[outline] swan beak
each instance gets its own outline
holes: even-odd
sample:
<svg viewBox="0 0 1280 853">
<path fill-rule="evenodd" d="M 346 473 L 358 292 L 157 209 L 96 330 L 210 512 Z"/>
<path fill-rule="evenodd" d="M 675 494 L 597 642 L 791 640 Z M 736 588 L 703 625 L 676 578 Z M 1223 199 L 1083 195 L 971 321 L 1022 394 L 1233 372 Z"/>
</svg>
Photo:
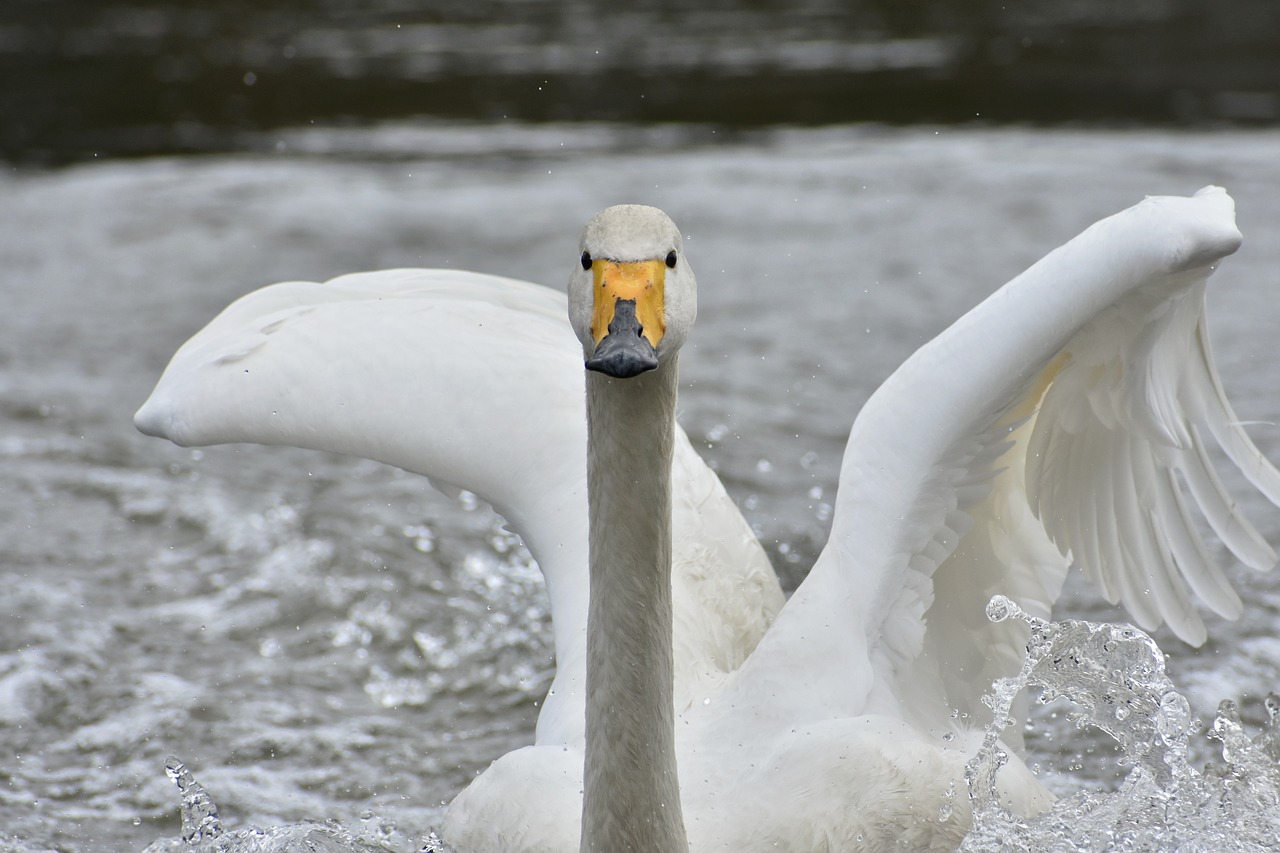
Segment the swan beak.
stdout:
<svg viewBox="0 0 1280 853">
<path fill-rule="evenodd" d="M 665 333 L 664 295 L 665 265 L 661 260 L 622 263 L 597 259 L 592 266 L 594 282 L 594 306 L 591 331 L 596 346 L 586 365 L 587 369 L 604 373 L 615 378 L 628 378 L 656 368 L 658 364 L 656 349 Z"/>
</svg>

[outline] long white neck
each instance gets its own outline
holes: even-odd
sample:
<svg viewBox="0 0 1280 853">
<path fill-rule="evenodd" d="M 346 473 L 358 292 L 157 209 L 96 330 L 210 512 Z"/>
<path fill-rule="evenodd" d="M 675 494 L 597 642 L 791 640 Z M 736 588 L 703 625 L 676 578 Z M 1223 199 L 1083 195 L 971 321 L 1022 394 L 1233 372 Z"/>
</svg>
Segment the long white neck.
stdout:
<svg viewBox="0 0 1280 853">
<path fill-rule="evenodd" d="M 680 802 L 674 739 L 671 576 L 671 476 L 678 367 L 673 357 L 656 370 L 622 381 L 592 372 L 587 373 L 588 444 L 588 487 L 590 534 L 590 598 L 588 622 L 585 780 L 581 853 L 618 853 L 630 850 L 651 853 L 685 853 L 688 849 Z"/>
</svg>

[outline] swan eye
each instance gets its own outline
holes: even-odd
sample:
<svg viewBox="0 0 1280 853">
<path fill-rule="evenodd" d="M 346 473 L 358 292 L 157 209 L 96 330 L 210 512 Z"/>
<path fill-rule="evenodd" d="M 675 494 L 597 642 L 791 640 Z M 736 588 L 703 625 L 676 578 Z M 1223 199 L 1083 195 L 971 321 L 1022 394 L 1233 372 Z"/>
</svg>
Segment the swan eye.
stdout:
<svg viewBox="0 0 1280 853">
<path fill-rule="evenodd" d="M 665 262 L 667 267 L 674 269 L 677 263 L 677 255 L 675 251 L 671 250 L 666 257 Z"/>
<path fill-rule="evenodd" d="M 589 252 L 584 251 L 581 256 L 581 265 L 584 270 L 590 270 L 592 267 L 593 261 Z"/>
</svg>

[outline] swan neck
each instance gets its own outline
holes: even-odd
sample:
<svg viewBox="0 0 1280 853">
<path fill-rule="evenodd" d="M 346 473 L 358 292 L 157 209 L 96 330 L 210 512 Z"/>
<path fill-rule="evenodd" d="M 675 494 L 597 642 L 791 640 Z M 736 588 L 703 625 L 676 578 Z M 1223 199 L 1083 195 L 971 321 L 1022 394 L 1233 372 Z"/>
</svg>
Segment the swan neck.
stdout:
<svg viewBox="0 0 1280 853">
<path fill-rule="evenodd" d="M 586 742 L 582 853 L 615 853 L 632 849 L 652 853 L 685 853 L 688 849 L 679 796 L 674 733 L 671 573 L 671 470 L 674 440 L 677 369 L 674 358 L 653 371 L 622 381 L 591 372 L 587 375 L 588 441 L 588 492 L 590 535 L 590 594 L 587 647 Z"/>
</svg>

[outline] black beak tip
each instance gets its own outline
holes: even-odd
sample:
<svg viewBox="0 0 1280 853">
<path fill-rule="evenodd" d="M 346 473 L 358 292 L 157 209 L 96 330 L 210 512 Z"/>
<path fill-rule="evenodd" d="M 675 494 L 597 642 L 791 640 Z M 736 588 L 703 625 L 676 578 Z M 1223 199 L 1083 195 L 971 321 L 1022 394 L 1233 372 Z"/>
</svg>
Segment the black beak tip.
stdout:
<svg viewBox="0 0 1280 853">
<path fill-rule="evenodd" d="M 621 338 L 610 335 L 602 340 L 591 357 L 586 360 L 585 365 L 588 370 L 599 372 L 614 378 L 627 379 L 657 368 L 658 360 L 654 349 L 644 337 L 640 336 Z"/>
<path fill-rule="evenodd" d="M 626 379 L 657 368 L 659 363 L 654 347 L 643 334 L 643 327 L 636 316 L 636 301 L 628 299 L 616 302 L 615 315 L 609 325 L 607 334 L 600 340 L 591 356 L 585 363 L 586 369 L 603 373 L 614 378 Z"/>
</svg>

